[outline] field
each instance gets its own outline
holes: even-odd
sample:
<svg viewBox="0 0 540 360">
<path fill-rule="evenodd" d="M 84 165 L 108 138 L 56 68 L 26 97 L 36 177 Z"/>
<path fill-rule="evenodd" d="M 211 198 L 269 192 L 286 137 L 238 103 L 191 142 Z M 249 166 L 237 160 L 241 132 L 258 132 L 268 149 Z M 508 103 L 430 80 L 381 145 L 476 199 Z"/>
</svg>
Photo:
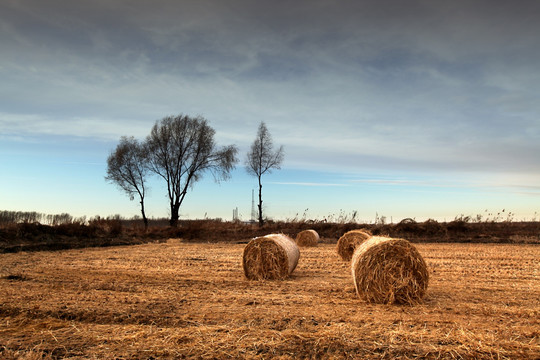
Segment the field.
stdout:
<svg viewBox="0 0 540 360">
<path fill-rule="evenodd" d="M 473 244 L 429 243 L 416 245 L 430 267 L 430 283 L 424 304 L 413 306 L 375 305 L 362 302 L 355 294 L 348 263 L 343 262 L 336 253 L 335 244 L 323 244 L 315 248 L 301 248 L 300 262 L 292 277 L 282 281 L 249 281 L 244 278 L 241 266 L 243 244 L 219 244 L 185 243 L 179 240 L 130 246 L 0 254 L 0 357 L 7 359 L 91 358 L 102 359 L 210 358 L 296 359 L 300 358 L 391 359 L 397 358 L 470 359 L 540 359 L 540 246 L 532 244 Z"/>
</svg>

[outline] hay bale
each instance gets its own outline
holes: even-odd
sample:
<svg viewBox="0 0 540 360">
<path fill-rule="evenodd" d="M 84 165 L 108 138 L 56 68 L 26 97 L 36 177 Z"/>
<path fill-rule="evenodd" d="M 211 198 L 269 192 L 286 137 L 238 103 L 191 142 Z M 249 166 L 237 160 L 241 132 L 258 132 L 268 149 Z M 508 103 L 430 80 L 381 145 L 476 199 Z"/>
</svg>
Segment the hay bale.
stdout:
<svg viewBox="0 0 540 360">
<path fill-rule="evenodd" d="M 314 230 L 306 230 L 299 232 L 296 237 L 295 241 L 298 246 L 310 247 L 317 246 L 320 238 L 318 233 Z"/>
<path fill-rule="evenodd" d="M 415 247 L 408 240 L 382 237 L 372 237 L 357 248 L 353 254 L 351 266 L 353 279 L 358 296 L 369 302 L 391 304 L 391 303 L 408 304 L 418 303 L 423 297 L 428 286 L 429 275 L 426 263 Z"/>
<path fill-rule="evenodd" d="M 265 236 L 255 238 L 250 241 L 244 249 L 243 256 L 243 267 L 245 276 L 249 279 L 255 280 L 270 279 L 283 279 L 290 275 L 297 265 L 300 254 L 297 244 L 289 237 L 283 234 L 270 234 Z"/>
<path fill-rule="evenodd" d="M 347 232 L 342 236 L 338 239 L 337 246 L 337 252 L 344 261 L 350 261 L 356 247 L 361 244 L 368 239 L 371 235 L 370 230 L 362 229 L 356 229 Z"/>
</svg>

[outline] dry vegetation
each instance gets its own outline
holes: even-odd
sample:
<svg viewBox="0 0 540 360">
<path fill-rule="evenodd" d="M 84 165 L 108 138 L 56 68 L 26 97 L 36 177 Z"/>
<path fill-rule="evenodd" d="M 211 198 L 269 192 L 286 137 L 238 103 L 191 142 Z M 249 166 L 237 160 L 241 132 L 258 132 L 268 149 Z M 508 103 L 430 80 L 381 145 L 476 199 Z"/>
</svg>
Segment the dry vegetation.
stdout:
<svg viewBox="0 0 540 360">
<path fill-rule="evenodd" d="M 53 252 L 26 252 L 0 254 L 0 359 L 93 358 L 108 359 L 199 358 L 281 358 L 285 359 L 312 358 L 388 359 L 421 357 L 437 359 L 534 359 L 540 356 L 540 246 L 524 244 L 416 244 L 430 270 L 430 284 L 422 305 L 400 306 L 366 304 L 356 296 L 348 262 L 342 261 L 336 253 L 335 243 L 302 249 L 298 267 L 289 279 L 277 281 L 248 281 L 242 271 L 243 244 L 191 244 L 172 239 L 165 243 L 117 247 L 78 249 Z"/>
<path fill-rule="evenodd" d="M 146 232 L 140 220 L 127 220 L 116 217 L 102 218 L 97 217 L 89 220 L 67 218 L 66 222 L 49 225 L 25 221 L 13 222 L 11 218 L 3 219 L 0 210 L 0 253 L 9 253 L 25 251 L 60 250 L 82 248 L 140 244 L 157 241 L 165 241 L 169 238 L 181 238 L 188 242 L 215 242 L 246 243 L 252 238 L 273 233 L 283 233 L 293 237 L 307 229 L 312 229 L 320 236 L 319 243 L 334 243 L 348 231 L 362 228 L 374 235 L 402 238 L 418 243 L 427 242 L 521 243 L 540 244 L 540 221 L 526 222 L 473 222 L 468 218 L 459 218 L 450 222 L 439 222 L 432 220 L 417 222 L 409 218 L 395 224 L 361 224 L 353 222 L 342 222 L 334 223 L 323 221 L 268 222 L 262 228 L 256 225 L 239 222 L 228 222 L 217 219 L 193 220 L 180 220 L 178 228 L 170 228 L 166 219 L 151 219 L 149 228 Z"/>
</svg>

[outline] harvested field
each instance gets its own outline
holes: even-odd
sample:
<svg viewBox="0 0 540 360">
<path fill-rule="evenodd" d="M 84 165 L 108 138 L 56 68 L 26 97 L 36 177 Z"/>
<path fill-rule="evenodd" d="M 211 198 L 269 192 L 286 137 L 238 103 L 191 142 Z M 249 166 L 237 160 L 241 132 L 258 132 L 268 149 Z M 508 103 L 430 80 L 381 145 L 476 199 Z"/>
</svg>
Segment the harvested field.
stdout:
<svg viewBox="0 0 540 360">
<path fill-rule="evenodd" d="M 187 244 L 177 240 L 159 244 L 30 253 L 0 254 L 0 359 L 95 358 L 103 359 L 196 358 L 351 358 L 378 359 L 382 358 L 485 359 L 534 359 L 540 356 L 540 245 L 484 244 L 415 244 L 430 269 L 430 284 L 422 304 L 413 306 L 378 305 L 365 303 L 356 296 L 348 262 L 341 261 L 332 243 L 302 249 L 299 265 L 289 279 L 276 281 L 250 281 L 245 278 L 242 269 L 242 244 Z"/>
</svg>

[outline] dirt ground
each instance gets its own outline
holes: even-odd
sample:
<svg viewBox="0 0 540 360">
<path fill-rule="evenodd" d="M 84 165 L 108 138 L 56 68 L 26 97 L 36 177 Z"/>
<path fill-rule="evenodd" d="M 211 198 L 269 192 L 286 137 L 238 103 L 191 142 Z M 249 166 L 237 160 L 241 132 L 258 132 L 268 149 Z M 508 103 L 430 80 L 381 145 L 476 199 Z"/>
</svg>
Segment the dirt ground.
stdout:
<svg viewBox="0 0 540 360">
<path fill-rule="evenodd" d="M 167 243 L 48 252 L 0 254 L 0 359 L 147 359 L 170 358 L 323 359 L 327 358 L 362 359 L 428 358 L 439 359 L 540 359 L 540 246 L 519 244 L 416 244 L 430 268 L 430 284 L 423 304 L 412 306 L 380 305 L 368 304 L 356 297 L 348 263 L 342 261 L 336 253 L 335 244 L 323 244 L 315 248 L 301 248 L 300 262 L 292 277 L 282 281 L 249 281 L 244 278 L 241 263 L 243 244 L 195 244 L 170 239 Z"/>
</svg>

